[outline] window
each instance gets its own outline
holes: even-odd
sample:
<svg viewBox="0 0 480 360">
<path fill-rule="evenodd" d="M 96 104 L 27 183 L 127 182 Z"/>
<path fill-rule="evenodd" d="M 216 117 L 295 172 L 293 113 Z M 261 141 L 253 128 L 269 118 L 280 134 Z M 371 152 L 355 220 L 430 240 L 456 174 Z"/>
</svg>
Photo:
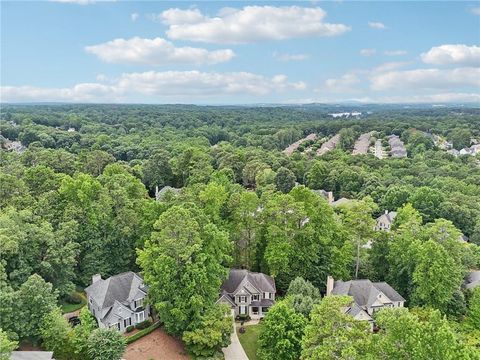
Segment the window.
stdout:
<svg viewBox="0 0 480 360">
<path fill-rule="evenodd" d="M 252 297 L 252 301 L 258 301 L 260 296 L 259 294 L 253 294 Z"/>
<path fill-rule="evenodd" d="M 120 331 L 120 323 L 118 322 L 114 324 L 112 324 L 108 327 L 111 329 L 118 329 L 116 330 Z"/>
<path fill-rule="evenodd" d="M 124 319 L 124 328 L 129 327 L 127 326 L 131 326 L 131 318 L 127 318 L 129 319 Z"/>
<path fill-rule="evenodd" d="M 89 303 L 92 304 L 93 304 L 93 301 L 91 297 L 89 299 Z"/>
<path fill-rule="evenodd" d="M 246 306 L 240 306 L 240 314 L 242 315 L 246 314 Z"/>
<path fill-rule="evenodd" d="M 272 299 L 273 298 L 273 294 L 271 293 L 269 293 L 269 299 Z"/>
<path fill-rule="evenodd" d="M 143 310 L 142 312 L 136 313 L 135 312 L 136 323 L 139 323 L 144 321 L 145 319 L 145 314 Z"/>
<path fill-rule="evenodd" d="M 136 299 L 138 300 L 134 300 L 134 309 L 136 309 L 142 306 L 143 306 L 143 299 Z"/>
<path fill-rule="evenodd" d="M 262 307 L 262 313 L 264 314 L 268 312 L 269 308 L 267 307 Z"/>
<path fill-rule="evenodd" d="M 258 315 L 259 308 L 257 307 L 252 307 L 252 314 L 257 315 Z"/>
<path fill-rule="evenodd" d="M 246 301 L 246 296 L 240 296 L 239 299 L 240 304 L 241 303 L 245 303 Z"/>
</svg>

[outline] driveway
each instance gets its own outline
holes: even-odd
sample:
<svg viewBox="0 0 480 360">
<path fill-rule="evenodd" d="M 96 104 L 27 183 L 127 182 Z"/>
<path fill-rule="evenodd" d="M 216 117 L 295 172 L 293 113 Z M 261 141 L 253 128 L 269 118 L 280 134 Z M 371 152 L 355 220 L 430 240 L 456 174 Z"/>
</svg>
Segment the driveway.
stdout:
<svg viewBox="0 0 480 360">
<path fill-rule="evenodd" d="M 248 360 L 248 358 L 241 344 L 237 335 L 235 324 L 234 322 L 233 325 L 233 332 L 231 336 L 231 344 L 227 347 L 222 349 L 223 352 L 225 357 L 225 360 Z"/>
</svg>

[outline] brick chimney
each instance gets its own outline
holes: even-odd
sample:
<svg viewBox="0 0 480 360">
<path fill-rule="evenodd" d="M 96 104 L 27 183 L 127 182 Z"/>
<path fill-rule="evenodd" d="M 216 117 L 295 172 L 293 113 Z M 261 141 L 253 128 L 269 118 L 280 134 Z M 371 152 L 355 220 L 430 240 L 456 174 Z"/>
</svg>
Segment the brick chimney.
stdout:
<svg viewBox="0 0 480 360">
<path fill-rule="evenodd" d="M 102 279 L 101 275 L 99 274 L 94 274 L 92 277 L 92 284 Z"/>
<path fill-rule="evenodd" d="M 334 286 L 334 278 L 331 276 L 327 276 L 326 292 L 326 296 L 332 295 L 330 294 L 332 293 Z"/>
</svg>

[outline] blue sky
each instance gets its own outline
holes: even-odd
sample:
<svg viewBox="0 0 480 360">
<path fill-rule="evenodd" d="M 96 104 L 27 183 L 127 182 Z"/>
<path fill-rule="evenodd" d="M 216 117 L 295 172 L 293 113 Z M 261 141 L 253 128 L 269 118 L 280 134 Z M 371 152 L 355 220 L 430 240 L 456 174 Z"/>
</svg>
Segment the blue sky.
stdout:
<svg viewBox="0 0 480 360">
<path fill-rule="evenodd" d="M 480 102 L 480 6 L 478 2 L 350 2 L 346 1 L 314 2 L 153 2 L 74 0 L 51 1 L 1 1 L 1 98 L 2 102 L 29 102 L 34 101 L 89 102 L 184 103 L 212 104 L 361 101 L 366 102 Z"/>
</svg>

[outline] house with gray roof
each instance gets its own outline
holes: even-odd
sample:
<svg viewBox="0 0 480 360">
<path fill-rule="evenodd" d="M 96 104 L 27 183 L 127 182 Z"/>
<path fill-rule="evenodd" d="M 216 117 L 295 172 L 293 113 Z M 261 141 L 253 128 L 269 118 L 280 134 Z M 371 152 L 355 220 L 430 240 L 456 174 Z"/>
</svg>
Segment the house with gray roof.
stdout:
<svg viewBox="0 0 480 360">
<path fill-rule="evenodd" d="M 397 212 L 393 211 L 389 212 L 387 209 L 386 212 L 376 219 L 376 223 L 375 230 L 380 231 L 390 231 L 392 225 L 397 215 Z"/>
<path fill-rule="evenodd" d="M 327 279 L 327 284 L 326 295 L 340 295 L 351 296 L 353 300 L 352 304 L 344 311 L 352 315 L 355 319 L 368 321 L 373 324 L 373 320 L 372 315 L 377 311 L 386 307 L 403 307 L 405 300 L 401 295 L 386 282 L 376 282 L 374 283 L 367 279 L 344 281 L 341 280 L 335 281 L 330 275 Z"/>
<path fill-rule="evenodd" d="M 13 351 L 11 355 L 10 356 L 9 360 L 54 360 L 53 357 L 53 352 L 49 351 Z"/>
<path fill-rule="evenodd" d="M 465 280 L 465 288 L 473 290 L 475 288 L 480 286 L 480 270 L 471 270 L 468 274 Z"/>
<path fill-rule="evenodd" d="M 235 317 L 238 316 L 249 316 L 253 319 L 259 319 L 265 316 L 269 309 L 275 302 L 275 297 L 276 291 L 275 282 L 272 277 L 262 273 L 257 273 L 242 269 L 231 269 L 228 277 L 221 286 L 220 296 L 217 303 L 223 303 L 230 306 Z"/>
<path fill-rule="evenodd" d="M 162 201 L 170 195 L 172 196 L 176 196 L 180 194 L 182 190 L 181 188 L 176 188 L 169 186 L 165 186 L 159 190 L 158 185 L 155 189 L 155 197 L 156 201 Z"/>
<path fill-rule="evenodd" d="M 104 279 L 98 274 L 92 276 L 92 284 L 85 289 L 88 301 L 88 307 L 90 311 L 96 319 L 100 328 L 114 328 L 123 333 L 127 327 L 133 326 L 146 320 L 150 315 L 150 306 L 144 303 L 148 288 L 144 283 L 142 278 L 134 272 L 129 271 Z"/>
</svg>

